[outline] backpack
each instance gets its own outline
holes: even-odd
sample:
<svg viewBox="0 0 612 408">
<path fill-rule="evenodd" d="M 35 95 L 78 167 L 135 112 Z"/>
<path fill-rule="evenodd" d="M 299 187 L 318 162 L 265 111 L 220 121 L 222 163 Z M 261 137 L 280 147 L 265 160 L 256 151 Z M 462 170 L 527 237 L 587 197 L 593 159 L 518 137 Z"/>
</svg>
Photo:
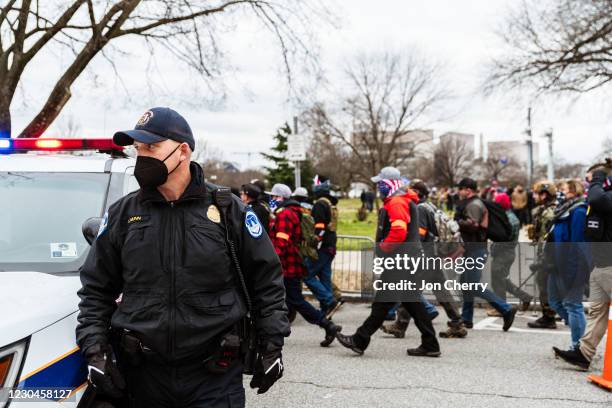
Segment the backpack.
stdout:
<svg viewBox="0 0 612 408">
<path fill-rule="evenodd" d="M 327 227 L 329 231 L 335 232 L 338 224 L 338 211 L 337 206 L 333 205 L 331 201 L 326 197 L 321 197 L 315 202 L 323 202 L 330 208 L 331 216 L 331 220 Z"/>
<path fill-rule="evenodd" d="M 488 227 L 486 233 L 487 238 L 494 242 L 509 242 L 512 237 L 512 226 L 504 209 L 498 203 L 487 200 L 482 200 L 488 212 L 489 217 L 488 220 Z"/>
<path fill-rule="evenodd" d="M 435 240 L 436 242 L 437 254 L 440 256 L 448 256 L 458 250 L 461 245 L 462 241 L 461 235 L 459 231 L 459 224 L 453 219 L 448 216 L 445 212 L 438 208 L 432 202 L 425 201 L 424 203 L 420 204 L 425 206 L 429 211 L 433 213 L 438 235 Z"/>
<path fill-rule="evenodd" d="M 299 253 L 302 259 L 309 258 L 316 261 L 318 258 L 318 247 L 319 241 L 317 236 L 315 233 L 315 221 L 311 214 L 307 210 L 297 211 L 300 221 L 301 235 L 301 240 L 299 246 Z"/>
</svg>

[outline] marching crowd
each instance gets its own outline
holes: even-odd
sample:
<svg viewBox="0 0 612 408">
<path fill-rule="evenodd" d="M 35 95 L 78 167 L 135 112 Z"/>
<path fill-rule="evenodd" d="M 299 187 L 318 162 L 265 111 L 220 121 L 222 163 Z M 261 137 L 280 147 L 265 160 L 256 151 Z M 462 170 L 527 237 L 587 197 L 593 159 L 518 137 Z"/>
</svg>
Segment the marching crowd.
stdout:
<svg viewBox="0 0 612 408">
<path fill-rule="evenodd" d="M 376 239 L 378 247 L 385 253 L 385 244 L 400 243 L 422 244 L 425 255 L 433 257 L 491 258 L 491 287 L 481 291 L 463 290 L 459 300 L 441 285 L 432 293 L 447 316 L 447 329 L 437 334 L 442 338 L 464 338 L 473 326 L 474 301 L 477 296 L 489 304 L 488 315 L 503 318 L 503 331 L 508 331 L 514 322 L 515 315 L 537 307 L 533 297 L 510 279 L 510 270 L 516 259 L 516 250 L 523 227 L 537 255 L 529 270 L 537 285 L 541 317 L 527 323 L 528 328 L 556 330 L 560 321 L 569 326 L 571 339 L 566 351 L 553 346 L 555 356 L 582 369 L 587 369 L 606 330 L 612 282 L 612 252 L 596 244 L 612 241 L 612 159 L 589 167 L 584 180 L 540 180 L 530 190 L 520 185 L 507 188 L 495 181 L 481 189 L 475 180 L 467 177 L 451 188 L 435 189 L 422 180 L 407 180 L 395 167 L 385 167 L 372 180 L 382 201 L 378 216 Z M 306 321 L 324 329 L 324 337 L 320 345 L 327 348 L 335 339 L 343 346 L 360 355 L 364 353 L 377 329 L 402 339 L 412 320 L 421 334 L 421 344 L 406 351 L 410 356 L 441 356 L 440 344 L 431 321 L 440 313 L 421 293 L 416 301 L 392 302 L 374 301 L 370 314 L 354 334 L 348 335 L 331 318 L 345 301 L 332 280 L 332 262 L 336 253 L 338 215 L 337 200 L 331 193 L 331 181 L 317 176 L 311 190 L 312 196 L 303 186 L 292 191 L 286 184 L 275 184 L 268 192 L 260 179 L 240 187 L 240 198 L 251 207 L 265 226 L 281 262 L 290 322 L 299 313 Z M 462 283 L 479 283 L 484 269 L 474 264 L 458 277 Z M 373 211 L 376 193 L 363 191 L 361 195 L 362 211 Z M 445 279 L 443 270 L 427 271 L 429 281 L 442 283 Z M 301 292 L 303 282 L 319 304 L 318 308 L 306 300 Z M 518 306 L 507 303 L 507 292 L 519 300 Z M 587 320 L 583 301 L 591 300 Z"/>
<path fill-rule="evenodd" d="M 412 320 L 422 336 L 420 344 L 406 351 L 410 356 L 439 357 L 442 349 L 438 338 L 462 339 L 474 325 L 474 304 L 477 297 L 491 305 L 489 313 L 503 319 L 503 331 L 509 331 L 517 314 L 532 307 L 532 297 L 509 279 L 523 223 L 538 254 L 531 268 L 538 287 L 542 316 L 527 326 L 553 331 L 561 320 L 570 328 L 571 340 L 566 350 L 553 348 L 556 356 L 579 368 L 587 369 L 606 330 L 612 282 L 612 253 L 607 246 L 612 240 L 612 159 L 591 166 L 584 180 L 538 181 L 530 193 L 518 185 L 510 191 L 495 183 L 480 190 L 476 181 L 466 176 L 451 190 L 435 191 L 422 180 L 407 180 L 396 167 L 385 167 L 371 179 L 383 204 L 378 213 L 375 258 L 386 262 L 380 277 L 398 276 L 432 284 L 433 294 L 449 319 L 446 329 L 437 334 L 431 321 L 440 314 L 418 289 L 387 298 L 384 290 L 376 290 L 370 313 L 353 334 L 344 333 L 333 317 L 345 300 L 332 279 L 332 263 L 337 252 L 338 201 L 331 192 L 331 180 L 316 176 L 311 191 L 276 183 L 268 192 L 262 180 L 244 184 L 234 197 L 229 189 L 207 183 L 202 168 L 190 159 L 196 143 L 186 119 L 171 109 L 157 106 L 144 113 L 132 130 L 116 132 L 112 140 L 119 146 L 134 145 L 137 155 L 133 173 L 141 188 L 121 198 L 109 207 L 79 273 L 81 285 L 76 341 L 87 364 L 89 384 L 83 406 L 96 399 L 117 406 L 150 406 L 230 407 L 246 405 L 242 374 L 252 375 L 250 387 L 264 394 L 283 376 L 282 348 L 296 314 L 323 330 L 322 348 L 335 341 L 362 356 L 377 329 L 402 338 Z M 453 267 L 416 268 L 409 272 L 385 261 L 402 258 L 452 261 Z M 458 275 L 460 297 L 447 290 L 447 270 Z M 492 267 L 492 286 L 480 283 L 489 257 Z M 363 216 L 374 204 L 374 194 L 364 194 Z M 303 297 L 304 283 L 318 302 L 318 308 Z M 586 320 L 583 302 L 588 294 L 590 302 L 590 320 Z M 507 302 L 506 292 L 520 299 L 518 306 Z"/>
</svg>

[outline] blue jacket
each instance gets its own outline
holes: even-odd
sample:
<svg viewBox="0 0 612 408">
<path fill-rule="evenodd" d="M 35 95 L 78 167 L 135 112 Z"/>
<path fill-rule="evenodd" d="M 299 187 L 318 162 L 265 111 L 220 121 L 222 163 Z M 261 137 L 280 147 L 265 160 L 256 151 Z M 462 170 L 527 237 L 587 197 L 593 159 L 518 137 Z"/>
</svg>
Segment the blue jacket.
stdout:
<svg viewBox="0 0 612 408">
<path fill-rule="evenodd" d="M 568 289 L 589 283 L 588 282 L 593 263 L 588 244 L 586 243 L 584 232 L 587 206 L 586 203 L 581 203 L 570 211 L 555 218 L 551 241 L 555 242 L 554 249 L 555 271 L 563 281 Z"/>
</svg>

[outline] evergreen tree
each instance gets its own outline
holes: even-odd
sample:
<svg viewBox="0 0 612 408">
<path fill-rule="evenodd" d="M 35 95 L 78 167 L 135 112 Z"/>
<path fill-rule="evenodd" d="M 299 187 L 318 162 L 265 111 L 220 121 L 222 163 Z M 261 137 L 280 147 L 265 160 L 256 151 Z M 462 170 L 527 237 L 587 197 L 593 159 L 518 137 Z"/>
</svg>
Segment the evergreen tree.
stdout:
<svg viewBox="0 0 612 408">
<path fill-rule="evenodd" d="M 276 183 L 287 184 L 293 191 L 295 188 L 295 172 L 293 164 L 287 160 L 288 140 L 288 136 L 293 133 L 291 128 L 286 122 L 282 127 L 278 129 L 274 138 L 276 145 L 272 148 L 270 153 L 261 153 L 264 158 L 274 164 L 265 168 L 268 174 L 267 179 L 270 187 Z M 301 186 L 305 187 L 310 190 L 315 172 L 314 171 L 310 160 L 300 162 L 301 176 Z"/>
<path fill-rule="evenodd" d="M 261 153 L 265 159 L 273 163 L 273 165 L 269 167 L 264 167 L 268 174 L 267 179 L 271 187 L 274 183 L 280 183 L 285 184 L 294 189 L 294 169 L 286 158 L 288 146 L 288 137 L 292 132 L 290 126 L 286 123 L 280 128 L 279 128 L 274 138 L 276 145 L 271 148 L 271 153 Z"/>
</svg>

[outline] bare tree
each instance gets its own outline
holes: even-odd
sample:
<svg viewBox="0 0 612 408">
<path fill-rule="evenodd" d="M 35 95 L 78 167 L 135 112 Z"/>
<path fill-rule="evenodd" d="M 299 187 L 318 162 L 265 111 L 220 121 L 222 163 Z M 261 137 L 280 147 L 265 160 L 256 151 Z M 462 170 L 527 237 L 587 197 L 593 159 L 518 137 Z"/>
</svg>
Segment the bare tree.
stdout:
<svg viewBox="0 0 612 408">
<path fill-rule="evenodd" d="M 489 92 L 501 87 L 519 88 L 525 86 L 532 87 L 538 92 L 586 92 L 605 85 L 612 80 L 612 0 L 595 0 L 585 1 L 565 0 L 547 1 L 522 1 L 519 8 L 510 13 L 499 33 L 501 41 L 506 47 L 492 63 L 486 87 Z"/>
<path fill-rule="evenodd" d="M 569 163 L 563 160 L 558 160 L 555 164 L 555 175 L 557 179 L 561 179 L 578 178 L 583 179 L 585 175 L 588 165 L 581 163 Z"/>
<path fill-rule="evenodd" d="M 502 181 L 502 175 L 512 172 L 512 170 L 519 170 L 520 166 L 515 157 L 511 155 L 510 156 L 501 148 L 495 148 L 489 150 L 486 160 L 482 163 L 483 174 L 487 180 L 495 180 Z"/>
<path fill-rule="evenodd" d="M 443 91 L 440 68 L 419 58 L 413 53 L 360 56 L 351 61 L 346 70 L 348 86 L 333 92 L 329 103 L 317 102 L 304 115 L 304 122 L 314 135 L 349 150 L 354 159 L 356 180 L 366 182 L 384 166 L 400 166 L 408 159 L 414 156 L 415 149 L 422 140 L 411 138 L 409 133 L 437 108 L 446 95 Z"/>
<path fill-rule="evenodd" d="M 316 173 L 329 176 L 332 183 L 344 192 L 348 192 L 357 172 L 358 165 L 350 150 L 340 142 L 331 140 L 331 137 L 321 134 L 317 134 L 311 142 L 309 153 L 309 157 L 312 158 L 312 163 Z"/>
<path fill-rule="evenodd" d="M 58 133 L 58 137 L 69 138 L 75 138 L 79 136 L 82 129 L 80 124 L 73 115 L 69 115 L 68 117 L 63 120 L 58 120 L 56 129 Z"/>
<path fill-rule="evenodd" d="M 0 9 L 0 137 L 9 137 L 11 133 L 10 107 L 24 72 L 42 51 L 54 44 L 67 47 L 75 55 L 57 81 L 40 110 L 18 136 L 23 137 L 39 137 L 57 117 L 70 98 L 72 85 L 96 56 L 101 55 L 115 68 L 110 51 L 122 51 L 115 47 L 118 39 L 130 36 L 140 37 L 150 47 L 160 45 L 208 81 L 218 78 L 222 71 L 220 62 L 225 55 L 219 47 L 220 27 L 230 16 L 243 17 L 250 14 L 274 35 L 280 50 L 281 58 L 288 80 L 291 81 L 291 60 L 298 55 L 306 56 L 306 63 L 315 61 L 312 49 L 307 43 L 312 35 L 311 18 L 316 17 L 319 22 L 324 18 L 324 10 L 320 3 L 295 0 L 120 0 L 82 0 L 58 1 L 6 0 Z"/>
<path fill-rule="evenodd" d="M 612 136 L 607 136 L 602 142 L 600 154 L 597 156 L 597 160 L 602 160 L 609 157 L 612 157 Z"/>
<path fill-rule="evenodd" d="M 191 159 L 196 162 L 203 166 L 204 166 L 212 162 L 221 162 L 223 159 L 223 154 L 221 150 L 213 146 L 206 140 L 202 138 L 197 138 L 195 141 L 195 149 L 192 153 Z"/>
<path fill-rule="evenodd" d="M 452 187 L 458 183 L 459 179 L 468 169 L 473 158 L 473 153 L 469 148 L 465 141 L 451 137 L 443 137 L 440 141 L 435 150 L 434 155 L 434 172 L 437 185 Z"/>
</svg>

